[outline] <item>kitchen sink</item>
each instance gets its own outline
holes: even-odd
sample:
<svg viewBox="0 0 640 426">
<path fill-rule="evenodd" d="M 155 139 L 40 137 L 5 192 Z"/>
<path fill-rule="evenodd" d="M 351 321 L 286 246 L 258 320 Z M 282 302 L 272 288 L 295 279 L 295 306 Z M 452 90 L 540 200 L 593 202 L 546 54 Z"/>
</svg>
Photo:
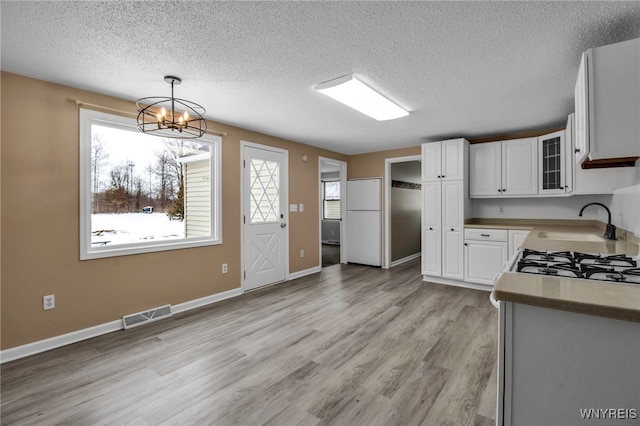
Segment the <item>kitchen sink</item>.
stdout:
<svg viewBox="0 0 640 426">
<path fill-rule="evenodd" d="M 590 234 L 579 233 L 559 232 L 541 232 L 538 234 L 538 238 L 545 239 L 553 240 L 572 241 L 595 242 L 603 242 L 606 240 L 601 236 Z"/>
</svg>

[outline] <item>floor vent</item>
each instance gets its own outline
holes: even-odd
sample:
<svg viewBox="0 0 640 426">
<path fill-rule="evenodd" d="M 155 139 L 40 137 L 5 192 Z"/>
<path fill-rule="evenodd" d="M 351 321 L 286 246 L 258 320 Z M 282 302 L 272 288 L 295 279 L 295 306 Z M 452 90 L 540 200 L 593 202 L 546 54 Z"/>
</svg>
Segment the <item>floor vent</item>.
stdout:
<svg viewBox="0 0 640 426">
<path fill-rule="evenodd" d="M 167 305 L 159 307 L 150 310 L 123 316 L 123 320 L 124 328 L 127 329 L 135 327 L 155 321 L 168 317 L 172 316 L 171 305 Z"/>
</svg>

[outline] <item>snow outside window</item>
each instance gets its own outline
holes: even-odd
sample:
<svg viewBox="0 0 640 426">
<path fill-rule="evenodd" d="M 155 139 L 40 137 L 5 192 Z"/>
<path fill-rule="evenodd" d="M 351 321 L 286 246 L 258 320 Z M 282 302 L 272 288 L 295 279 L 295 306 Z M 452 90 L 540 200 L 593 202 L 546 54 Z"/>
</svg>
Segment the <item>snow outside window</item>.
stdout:
<svg viewBox="0 0 640 426">
<path fill-rule="evenodd" d="M 221 243 L 220 187 L 221 183 L 221 138 L 207 135 L 199 139 L 185 140 L 164 138 L 143 134 L 137 130 L 134 119 L 84 109 L 80 109 L 80 259 L 90 259 L 211 245 Z"/>
</svg>

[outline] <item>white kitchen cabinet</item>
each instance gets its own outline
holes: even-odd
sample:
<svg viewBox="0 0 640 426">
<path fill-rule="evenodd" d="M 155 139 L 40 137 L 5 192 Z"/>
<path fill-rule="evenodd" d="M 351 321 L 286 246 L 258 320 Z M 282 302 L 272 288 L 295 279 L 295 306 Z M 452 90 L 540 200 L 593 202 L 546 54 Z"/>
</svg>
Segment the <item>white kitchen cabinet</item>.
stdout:
<svg viewBox="0 0 640 426">
<path fill-rule="evenodd" d="M 538 138 L 524 138 L 514 140 L 475 144 L 470 146 L 470 197 L 510 197 L 538 195 Z"/>
<path fill-rule="evenodd" d="M 442 242 L 443 260 L 442 277 L 447 278 L 460 280 L 464 280 L 463 265 L 463 243 L 464 237 L 463 233 L 464 221 L 464 182 L 460 180 L 458 181 L 446 181 L 442 183 Z"/>
<path fill-rule="evenodd" d="M 630 159 L 632 164 L 640 155 L 640 127 L 637 122 L 640 115 L 640 45 L 640 38 L 587 50 L 582 56 L 575 88 L 575 134 L 576 162 L 581 165 L 585 159 L 587 164 L 593 161 L 612 159 Z"/>
<path fill-rule="evenodd" d="M 575 188 L 575 176 L 574 153 L 574 126 L 575 114 L 573 113 L 568 116 L 565 132 L 565 155 L 564 159 L 565 167 L 565 179 L 566 193 L 572 193 Z"/>
<path fill-rule="evenodd" d="M 530 231 L 526 230 L 508 230 L 508 239 L 509 237 L 508 246 L 508 257 L 510 258 L 521 248 L 524 241 L 527 237 Z"/>
<path fill-rule="evenodd" d="M 565 194 L 569 188 L 567 184 L 567 175 L 571 171 L 567 171 L 565 139 L 565 131 L 563 130 L 538 137 L 539 166 L 538 183 L 538 192 L 540 195 Z"/>
<path fill-rule="evenodd" d="M 475 229 L 465 229 L 464 236 L 464 252 L 465 266 L 464 281 L 479 284 L 492 285 L 496 274 L 502 271 L 505 263 L 508 259 L 508 230 L 482 229 Z"/>
<path fill-rule="evenodd" d="M 426 143 L 422 145 L 422 181 L 428 181 L 445 180 L 449 181 L 454 180 L 462 180 L 465 172 L 465 159 L 466 141 L 463 139 L 453 139 L 439 142 Z"/>
<path fill-rule="evenodd" d="M 442 183 L 438 181 L 422 182 L 423 211 L 422 212 L 422 273 L 426 275 L 431 275 L 440 276 L 442 271 L 441 255 L 442 255 L 441 241 L 442 227 L 442 207 L 441 203 L 442 195 Z"/>
<path fill-rule="evenodd" d="M 468 142 L 463 139 L 445 141 L 422 144 L 423 164 L 422 175 L 423 179 L 422 188 L 423 201 L 422 224 L 422 274 L 430 276 L 462 281 L 464 277 L 463 270 L 463 231 L 465 215 L 470 209 L 464 202 L 467 198 L 466 173 L 468 162 L 467 152 Z"/>
</svg>

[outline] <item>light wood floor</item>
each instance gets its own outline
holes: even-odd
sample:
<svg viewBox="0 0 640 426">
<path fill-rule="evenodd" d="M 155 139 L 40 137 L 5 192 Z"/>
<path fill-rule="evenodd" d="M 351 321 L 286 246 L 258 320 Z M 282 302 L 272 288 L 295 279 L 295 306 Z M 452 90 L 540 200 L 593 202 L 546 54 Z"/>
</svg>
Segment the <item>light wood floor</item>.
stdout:
<svg viewBox="0 0 640 426">
<path fill-rule="evenodd" d="M 113 333 L 3 365 L 1 371 L 1 423 L 26 425 L 61 424 L 94 425 L 156 424 L 331 425 L 495 425 L 496 380 L 497 311 L 491 306 L 486 292 L 422 282 L 417 259 L 388 271 L 356 265 L 336 265 L 324 269 L 321 273 L 271 287 L 135 329 Z"/>
</svg>

